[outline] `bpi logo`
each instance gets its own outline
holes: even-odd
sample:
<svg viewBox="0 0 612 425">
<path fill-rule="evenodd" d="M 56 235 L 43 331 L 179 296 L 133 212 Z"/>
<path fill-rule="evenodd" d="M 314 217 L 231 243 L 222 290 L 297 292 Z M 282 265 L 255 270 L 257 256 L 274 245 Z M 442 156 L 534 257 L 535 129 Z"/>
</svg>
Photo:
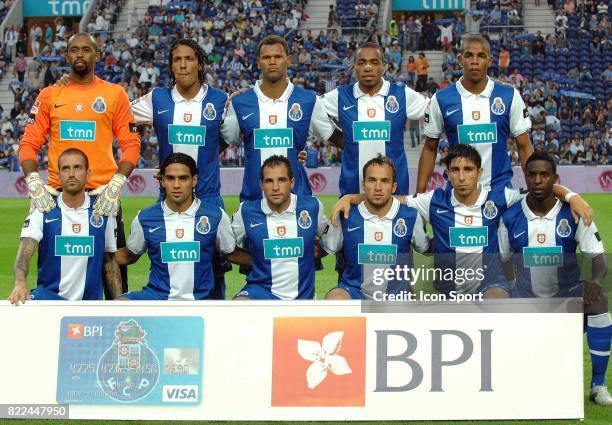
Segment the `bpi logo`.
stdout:
<svg viewBox="0 0 612 425">
<path fill-rule="evenodd" d="M 365 363 L 366 319 L 362 317 L 351 318 L 333 317 L 301 318 L 274 318 L 272 381 L 272 406 L 354 406 L 361 407 L 365 405 Z"/>
<path fill-rule="evenodd" d="M 319 193 L 323 191 L 326 187 L 327 183 L 326 178 L 323 174 L 319 173 L 314 173 L 310 175 L 308 179 L 311 186 L 313 192 L 315 193 Z M 25 190 L 27 191 L 27 186 Z"/>
<path fill-rule="evenodd" d="M 67 329 L 67 337 L 70 339 L 80 339 L 84 337 L 92 337 L 96 336 L 101 337 L 103 332 L 103 326 L 94 325 L 72 324 L 68 324 Z"/>
</svg>

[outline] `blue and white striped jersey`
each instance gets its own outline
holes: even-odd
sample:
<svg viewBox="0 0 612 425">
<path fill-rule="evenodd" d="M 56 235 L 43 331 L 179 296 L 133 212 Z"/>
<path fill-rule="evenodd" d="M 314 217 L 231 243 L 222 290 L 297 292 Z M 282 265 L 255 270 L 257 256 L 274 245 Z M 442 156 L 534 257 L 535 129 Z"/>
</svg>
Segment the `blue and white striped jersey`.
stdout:
<svg viewBox="0 0 612 425">
<path fill-rule="evenodd" d="M 316 238 L 320 237 L 327 227 L 327 221 L 322 204 L 314 197 L 291 194 L 291 204 L 282 214 L 271 210 L 265 198 L 257 201 L 244 201 L 233 217 L 232 227 L 238 244 L 244 243 L 246 239 L 248 245 L 244 247 L 252 255 L 252 269 L 247 277 L 247 283 L 262 286 L 279 298 L 284 300 L 301 299 L 313 299 L 315 294 L 314 242 Z"/>
<path fill-rule="evenodd" d="M 485 189 L 479 184 L 480 194 L 473 206 L 467 206 L 459 202 L 454 195 L 454 190 L 450 185 L 422 194 L 406 197 L 407 205 L 417 209 L 424 219 L 432 225 L 435 243 L 435 251 L 434 264 L 436 269 L 443 271 L 448 269 L 480 270 L 485 279 L 474 278 L 458 281 L 450 279 L 438 279 L 439 287 L 463 293 L 475 292 L 483 282 L 488 283 L 498 280 L 502 275 L 497 234 L 498 225 L 502 215 L 509 207 L 523 199 L 525 195 L 518 190 L 501 187 L 490 190 Z"/>
<path fill-rule="evenodd" d="M 25 221 L 21 233 L 21 238 L 30 238 L 39 242 L 38 267 L 38 285 L 68 300 L 103 300 L 103 282 L 102 284 L 104 252 L 116 252 L 115 230 L 116 226 L 115 218 L 93 215 L 93 202 L 87 194 L 82 206 L 75 209 L 65 205 L 60 194 L 56 199 L 58 207 L 46 213 L 32 212 Z"/>
<path fill-rule="evenodd" d="M 439 139 L 445 132 L 451 147 L 457 144 L 470 144 L 478 150 L 482 159 L 483 174 L 480 181 L 485 188 L 501 186 L 510 187 L 513 174 L 508 149 L 508 138 L 518 136 L 528 131 L 531 127 L 528 111 L 518 91 L 512 87 L 489 79 L 484 91 L 476 96 L 462 86 L 461 81 L 435 93 L 431 100 L 425 116 L 425 128 L 424 132 L 427 137 Z"/>
<path fill-rule="evenodd" d="M 132 222 L 131 233 L 126 246 L 132 253 L 140 255 L 147 251 L 151 264 L 148 287 L 169 300 L 197 300 L 206 299 L 214 287 L 214 275 L 212 267 L 212 259 L 216 250 L 225 255 L 235 250 L 235 243 L 229 218 L 223 210 L 216 206 L 196 198 L 190 207 L 183 213 L 174 212 L 167 205 L 165 201 L 140 211 Z"/>
<path fill-rule="evenodd" d="M 227 94 L 215 88 L 203 86 L 195 97 L 190 100 L 184 99 L 175 87 L 171 89 L 164 87 L 155 88 L 144 96 L 132 102 L 132 110 L 135 117 L 136 123 L 152 123 L 157 136 L 159 149 L 159 159 L 160 165 L 170 153 L 178 152 L 185 153 L 193 158 L 198 166 L 199 176 L 196 188 L 196 196 L 212 201 L 221 207 L 223 206 L 220 196 L 219 141 L 221 124 L 227 99 Z"/>
<path fill-rule="evenodd" d="M 383 84 L 379 92 L 373 96 L 363 93 L 357 84 L 342 86 L 326 94 L 321 98 L 329 116 L 339 124 L 343 132 L 344 146 L 339 186 L 341 195 L 361 192 L 362 170 L 365 164 L 380 153 L 392 159 L 396 165 L 398 186 L 395 193 L 399 195 L 409 194 L 409 178 L 408 165 L 404 148 L 404 130 L 407 119 L 416 120 L 423 118 L 427 103 L 427 99 L 407 86 L 383 80 Z"/>
<path fill-rule="evenodd" d="M 374 270 L 392 267 L 399 265 L 406 265 L 412 268 L 412 247 L 421 252 L 425 252 L 429 248 L 430 240 L 425 232 L 422 219 L 416 210 L 408 207 L 393 199 L 392 207 L 384 217 L 371 214 L 363 202 L 356 206 L 351 207 L 348 219 L 341 218 L 341 226 L 337 228 L 330 226 L 321 241 L 322 248 L 329 253 L 336 253 L 342 250 L 346 263 L 346 267 L 340 281 L 345 285 L 360 289 L 363 295 L 367 297 L 372 297 L 374 291 L 392 292 L 392 281 L 387 281 L 382 285 L 376 285 L 373 281 Z"/>
<path fill-rule="evenodd" d="M 274 100 L 264 95 L 259 86 L 261 82 L 259 80 L 252 89 L 233 97 L 222 126 L 222 136 L 227 143 L 240 144 L 242 140 L 240 134 L 244 134 L 245 156 L 245 166 L 242 190 L 240 196 L 241 201 L 262 199 L 263 195 L 260 185 L 260 170 L 263 163 L 269 156 L 278 155 L 287 157 L 291 163 L 295 180 L 294 193 L 300 195 L 311 195 L 311 189 L 304 166 L 298 162 L 298 153 L 305 149 L 310 132 L 321 140 L 329 140 L 335 128 L 327 115 L 324 107 L 313 91 L 294 86 L 290 81 L 280 99 Z"/>
<path fill-rule="evenodd" d="M 582 253 L 590 257 L 604 253 L 604 247 L 594 222 L 587 228 L 581 220 L 576 225 L 569 205 L 558 200 L 553 208 L 543 217 L 535 215 L 530 209 L 525 199 L 520 203 L 515 205 L 503 214 L 498 233 L 500 252 L 505 262 L 512 257 L 517 267 L 517 278 L 516 282 L 518 293 L 526 297 L 553 297 L 562 290 L 580 282 L 580 271 L 575 254 L 578 245 Z"/>
</svg>

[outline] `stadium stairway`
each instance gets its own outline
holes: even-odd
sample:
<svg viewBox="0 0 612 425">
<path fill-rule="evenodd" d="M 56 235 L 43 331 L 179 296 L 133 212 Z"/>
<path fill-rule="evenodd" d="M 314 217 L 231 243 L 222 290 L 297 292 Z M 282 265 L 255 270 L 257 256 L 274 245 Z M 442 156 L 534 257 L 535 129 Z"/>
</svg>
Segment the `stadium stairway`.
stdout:
<svg viewBox="0 0 612 425">
<path fill-rule="evenodd" d="M 13 72 L 14 64 L 10 63 L 5 69 L 5 73 L 4 76 L 0 82 L 0 104 L 4 111 L 3 116 L 9 116 L 11 110 L 14 104 L 14 96 L 12 91 L 10 90 L 9 85 L 12 81 L 17 81 L 17 78 L 13 76 Z M 28 62 L 33 58 L 27 57 Z"/>
<path fill-rule="evenodd" d="M 523 18 L 525 29 L 530 33 L 534 34 L 538 31 L 541 31 L 543 35 L 555 33 L 555 23 L 554 19 L 555 15 L 546 2 L 547 1 L 542 0 L 539 7 L 535 7 L 535 0 L 523 0 Z"/>
<path fill-rule="evenodd" d="M 428 77 L 433 77 L 435 81 L 439 83 L 442 77 L 442 73 L 443 51 L 424 51 L 424 52 L 429 63 L 430 64 Z M 418 55 L 421 51 L 412 52 L 408 51 L 404 51 L 402 57 L 402 63 L 401 70 L 402 74 L 406 74 L 406 65 L 408 61 L 409 56 L 413 56 L 415 60 L 418 58 Z"/>
<path fill-rule="evenodd" d="M 143 20 L 144 15 L 148 8 L 148 0 L 128 0 L 125 5 L 113 30 L 115 39 L 127 37 L 133 29 L 137 27 L 139 21 Z"/>
<path fill-rule="evenodd" d="M 311 30 L 315 34 L 322 30 L 325 30 L 327 26 L 329 9 L 329 5 L 333 5 L 336 6 L 336 0 L 309 0 L 306 6 L 305 11 L 310 18 L 305 22 L 300 22 L 299 30 Z"/>
</svg>

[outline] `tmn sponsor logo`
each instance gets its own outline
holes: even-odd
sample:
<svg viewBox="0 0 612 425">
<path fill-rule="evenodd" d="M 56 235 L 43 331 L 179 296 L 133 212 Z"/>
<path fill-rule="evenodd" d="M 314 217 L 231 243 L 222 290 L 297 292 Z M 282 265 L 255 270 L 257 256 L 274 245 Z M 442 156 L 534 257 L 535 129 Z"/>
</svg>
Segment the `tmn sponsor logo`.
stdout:
<svg viewBox="0 0 612 425">
<path fill-rule="evenodd" d="M 391 136 L 391 128 L 390 121 L 355 121 L 353 124 L 353 138 L 355 142 L 368 141 L 389 141 Z"/>
<path fill-rule="evenodd" d="M 274 318 L 272 385 L 272 406 L 365 406 L 365 345 L 366 319 L 361 317 L 353 318 L 338 317 L 326 318 Z"/>
<path fill-rule="evenodd" d="M 188 145 L 203 146 L 205 145 L 206 127 L 202 126 L 197 126 L 179 125 L 171 124 L 168 126 L 169 142 L 173 145 Z"/>
<path fill-rule="evenodd" d="M 162 401 L 165 402 L 177 403 L 181 403 L 198 402 L 198 393 L 199 387 L 196 385 L 164 385 L 162 391 Z"/>
<path fill-rule="evenodd" d="M 60 140 L 71 141 L 84 141 L 91 142 L 95 141 L 96 135 L 96 121 L 80 121 L 60 120 Z"/>
<path fill-rule="evenodd" d="M 280 148 L 293 148 L 293 130 L 290 128 L 281 128 L 277 129 L 254 129 L 254 148 L 257 149 Z"/>
<path fill-rule="evenodd" d="M 264 239 L 264 258 L 269 260 L 276 259 L 298 258 L 302 257 L 304 252 L 303 240 L 302 236 L 297 238 L 277 239 Z"/>
<path fill-rule="evenodd" d="M 488 124 L 473 124 L 457 125 L 459 144 L 470 144 L 493 143 L 497 143 L 497 128 L 495 123 L 490 123 Z"/>
</svg>

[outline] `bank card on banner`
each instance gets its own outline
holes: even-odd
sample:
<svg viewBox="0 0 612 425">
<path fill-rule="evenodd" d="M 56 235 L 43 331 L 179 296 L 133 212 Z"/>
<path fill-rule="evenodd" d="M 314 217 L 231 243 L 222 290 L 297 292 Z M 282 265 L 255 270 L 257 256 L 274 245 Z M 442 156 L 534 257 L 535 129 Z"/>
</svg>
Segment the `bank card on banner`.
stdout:
<svg viewBox="0 0 612 425">
<path fill-rule="evenodd" d="M 135 316 L 115 317 L 82 317 L 62 317 L 61 324 L 57 388 L 57 402 L 64 404 L 123 404 L 162 405 L 199 404 L 202 396 L 201 389 L 203 361 L 203 342 L 204 322 L 201 317 L 139 317 Z"/>
</svg>

